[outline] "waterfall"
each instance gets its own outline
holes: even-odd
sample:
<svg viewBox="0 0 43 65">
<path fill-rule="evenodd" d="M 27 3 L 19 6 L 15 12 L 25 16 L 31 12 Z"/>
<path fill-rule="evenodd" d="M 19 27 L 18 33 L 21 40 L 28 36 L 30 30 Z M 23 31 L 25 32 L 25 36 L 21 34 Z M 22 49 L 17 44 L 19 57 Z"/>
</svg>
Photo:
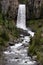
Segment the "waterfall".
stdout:
<svg viewBox="0 0 43 65">
<path fill-rule="evenodd" d="M 20 34 L 20 36 L 17 40 L 16 38 L 16 43 L 15 41 L 13 46 L 9 46 L 6 51 L 3 52 L 5 56 L 5 59 L 8 61 L 4 61 L 7 63 L 3 65 L 37 65 L 36 62 L 37 61 L 32 60 L 32 58 L 31 57 L 27 55 L 27 52 L 30 40 L 30 36 L 28 36 Z M 34 33 L 30 30 L 26 28 L 26 14 L 25 16 L 26 12 L 26 8 L 24 7 L 27 7 L 23 4 L 24 5 L 20 4 L 19 7 L 18 12 L 17 23 L 16 27 L 17 25 L 17 28 L 23 29 L 23 32 L 25 30 L 33 36 Z"/>
<path fill-rule="evenodd" d="M 16 24 L 17 27 L 25 30 L 26 28 L 26 6 L 24 4 L 20 4 L 18 9 L 18 13 L 17 22 L 17 26 Z"/>
<path fill-rule="evenodd" d="M 34 36 L 34 32 L 33 32 L 30 30 L 26 28 L 26 8 L 25 4 L 19 4 L 18 12 L 17 21 L 17 25 L 16 23 L 17 28 L 20 28 L 27 31 L 31 36 Z"/>
</svg>

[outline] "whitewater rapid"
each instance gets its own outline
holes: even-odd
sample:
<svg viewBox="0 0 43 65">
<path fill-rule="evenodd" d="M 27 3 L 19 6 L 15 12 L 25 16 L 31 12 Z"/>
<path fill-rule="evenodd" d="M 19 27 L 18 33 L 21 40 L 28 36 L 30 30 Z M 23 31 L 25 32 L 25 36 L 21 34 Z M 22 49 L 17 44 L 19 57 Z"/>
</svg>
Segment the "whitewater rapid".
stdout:
<svg viewBox="0 0 43 65">
<path fill-rule="evenodd" d="M 36 65 L 36 61 L 32 60 L 32 58 L 31 57 L 27 55 L 27 51 L 29 47 L 30 37 L 31 36 L 25 36 L 21 34 L 20 33 L 20 38 L 17 39 L 21 40 L 23 40 L 16 43 L 13 43 L 16 45 L 10 46 L 9 46 L 7 50 L 3 52 L 5 56 L 6 62 L 6 64 L 4 65 Z M 25 30 L 33 37 L 34 36 L 34 32 L 33 32 L 30 30 L 26 28 L 26 8 L 25 4 L 20 4 L 18 10 L 17 25 L 16 23 L 17 28 L 19 28 Z"/>
<path fill-rule="evenodd" d="M 33 37 L 34 36 L 34 32 L 33 32 L 29 29 L 26 27 L 26 5 L 24 4 L 20 4 L 18 10 L 17 23 L 16 25 L 18 29 L 19 28 L 25 30 Z"/>
</svg>

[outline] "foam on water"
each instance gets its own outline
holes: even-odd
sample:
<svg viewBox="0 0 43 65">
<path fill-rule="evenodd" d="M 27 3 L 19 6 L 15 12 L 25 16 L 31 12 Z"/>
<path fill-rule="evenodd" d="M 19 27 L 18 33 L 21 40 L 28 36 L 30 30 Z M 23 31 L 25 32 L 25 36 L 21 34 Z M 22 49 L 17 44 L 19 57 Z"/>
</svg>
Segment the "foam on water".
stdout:
<svg viewBox="0 0 43 65">
<path fill-rule="evenodd" d="M 17 25 L 15 25 L 19 28 L 21 28 L 25 30 L 26 29 L 26 25 L 25 21 L 26 23 L 26 18 L 25 13 L 26 15 L 25 5 L 24 4 L 20 4 L 18 10 L 18 14 L 17 21 Z"/>
<path fill-rule="evenodd" d="M 8 50 L 4 51 L 5 56 L 6 54 L 5 59 L 7 56 L 7 61 L 8 59 L 7 64 L 8 65 L 36 65 L 36 61 L 31 60 L 31 57 L 29 56 L 27 56 L 27 51 L 30 39 L 30 36 L 25 36 L 21 34 L 21 38 L 20 39 L 24 40 L 21 42 L 16 43 L 14 46 L 10 46 Z M 20 4 L 18 10 L 17 25 L 15 25 L 19 28 L 20 28 L 27 31 L 31 36 L 34 36 L 34 32 L 32 32 L 32 31 L 27 29 L 26 26 L 26 8 L 25 4 Z M 9 61 L 11 62 L 8 62 Z"/>
<path fill-rule="evenodd" d="M 31 36 L 34 36 L 34 32 L 33 32 L 30 30 L 26 28 L 26 8 L 25 4 L 20 4 L 18 10 L 17 22 L 16 26 L 18 27 L 16 28 L 20 28 L 27 31 Z"/>
<path fill-rule="evenodd" d="M 7 62 L 9 61 L 10 62 L 6 65 L 10 65 L 11 62 L 12 64 L 11 65 L 15 64 L 16 65 L 35 65 L 36 61 L 33 61 L 30 56 L 27 56 L 27 53 L 28 45 L 26 44 L 29 44 L 30 38 L 30 36 L 23 36 L 23 40 L 21 43 L 19 42 L 14 45 L 15 46 L 10 46 L 10 52 L 9 50 L 4 52 L 4 53 L 6 57 L 5 58 L 7 57 L 8 61 Z M 25 43 L 23 45 L 23 42 L 25 39 Z M 27 42 L 26 43 L 26 41 L 27 41 Z M 27 48 L 26 46 L 27 45 Z M 13 64 L 13 62 L 14 62 L 14 63 Z"/>
</svg>

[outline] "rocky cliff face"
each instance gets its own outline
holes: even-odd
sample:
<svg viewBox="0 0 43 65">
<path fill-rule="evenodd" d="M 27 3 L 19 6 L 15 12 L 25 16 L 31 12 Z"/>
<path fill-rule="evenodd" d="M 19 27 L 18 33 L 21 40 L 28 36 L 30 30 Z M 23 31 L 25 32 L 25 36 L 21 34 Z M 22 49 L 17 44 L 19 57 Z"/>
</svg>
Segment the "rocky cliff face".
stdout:
<svg viewBox="0 0 43 65">
<path fill-rule="evenodd" d="M 27 6 L 27 19 L 29 19 L 40 18 L 41 16 L 41 10 L 43 9 L 41 9 L 43 2 L 43 0 L 28 0 L 26 4 Z"/>
<path fill-rule="evenodd" d="M 17 15 L 18 7 L 19 3 L 25 3 L 26 4 L 26 8 L 27 14 L 26 12 L 27 18 L 28 19 L 41 18 L 39 17 L 43 16 L 43 0 L 22 0 L 24 1 L 20 0 L 2 0 L 1 4 L 2 2 L 2 13 L 6 15 L 7 12 L 7 17 L 10 18 L 11 18 L 15 19 Z"/>
<path fill-rule="evenodd" d="M 2 0 L 2 12 L 5 16 L 7 12 L 7 17 L 15 19 L 15 18 L 17 14 L 18 4 L 18 0 Z"/>
</svg>

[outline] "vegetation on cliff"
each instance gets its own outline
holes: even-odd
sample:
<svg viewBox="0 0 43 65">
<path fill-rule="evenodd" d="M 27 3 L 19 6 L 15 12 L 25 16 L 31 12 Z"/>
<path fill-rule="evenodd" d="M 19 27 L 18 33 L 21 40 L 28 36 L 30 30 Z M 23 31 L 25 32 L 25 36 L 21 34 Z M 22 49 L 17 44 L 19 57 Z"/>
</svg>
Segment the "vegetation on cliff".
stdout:
<svg viewBox="0 0 43 65">
<path fill-rule="evenodd" d="M 7 42 L 15 39 L 19 37 L 19 32 L 16 27 L 15 24 L 14 20 L 7 20 L 7 19 L 3 17 L 2 13 L 0 13 L 0 51 L 2 48 L 2 46 L 6 46 L 4 47 L 8 46 Z"/>
<path fill-rule="evenodd" d="M 37 3 L 36 0 L 19 0 L 19 3 L 18 3 L 18 0 L 12 0 L 10 1 L 10 0 L 3 0 L 3 2 L 2 2 L 2 0 L 0 0 L 0 50 L 3 50 L 4 49 L 4 47 L 7 47 L 8 46 L 8 43 L 7 43 L 8 41 L 13 41 L 14 39 L 17 39 L 19 37 L 19 32 L 18 29 L 16 28 L 14 19 L 16 19 L 17 16 L 18 5 L 19 5 L 19 3 L 25 3 L 26 4 L 26 12 L 28 12 L 26 14 L 27 15 L 27 19 L 28 21 L 26 23 L 27 24 L 27 27 L 31 28 L 33 32 L 34 30 L 35 34 L 33 38 L 31 38 L 31 40 L 30 40 L 30 45 L 29 44 L 28 55 L 30 54 L 31 56 L 34 56 L 34 55 L 37 56 L 37 60 L 40 63 L 40 65 L 43 65 L 43 3 L 41 2 L 41 0 L 40 1 L 39 0 L 37 0 Z M 42 19 L 39 19 L 39 18 L 42 18 Z M 32 20 L 29 20 L 29 19 L 32 19 Z M 38 20 L 35 20 L 35 19 L 38 19 Z M 41 7 L 40 4 L 41 4 Z M 3 3 L 1 4 L 1 3 Z M 1 13 L 1 12 L 3 12 Z M 4 2 L 5 1 L 5 2 Z M 42 3 L 42 4 L 41 3 Z"/>
<path fill-rule="evenodd" d="M 27 20 L 32 19 L 34 19 L 43 18 L 43 0 L 0 0 L 0 2 L 2 9 L 3 14 L 6 15 L 6 13 L 8 18 L 16 19 L 17 16 L 19 3 L 27 5 L 26 6 L 26 16 Z"/>
<path fill-rule="evenodd" d="M 43 65 L 43 19 L 39 19 L 41 20 L 36 20 L 32 21 L 32 19 L 29 23 L 28 21 L 28 24 L 32 29 L 33 30 L 35 31 L 35 34 L 33 38 L 31 38 L 29 47 L 28 52 L 28 56 L 30 54 L 32 56 L 37 56 L 37 60 L 39 63 L 39 65 Z"/>
</svg>

